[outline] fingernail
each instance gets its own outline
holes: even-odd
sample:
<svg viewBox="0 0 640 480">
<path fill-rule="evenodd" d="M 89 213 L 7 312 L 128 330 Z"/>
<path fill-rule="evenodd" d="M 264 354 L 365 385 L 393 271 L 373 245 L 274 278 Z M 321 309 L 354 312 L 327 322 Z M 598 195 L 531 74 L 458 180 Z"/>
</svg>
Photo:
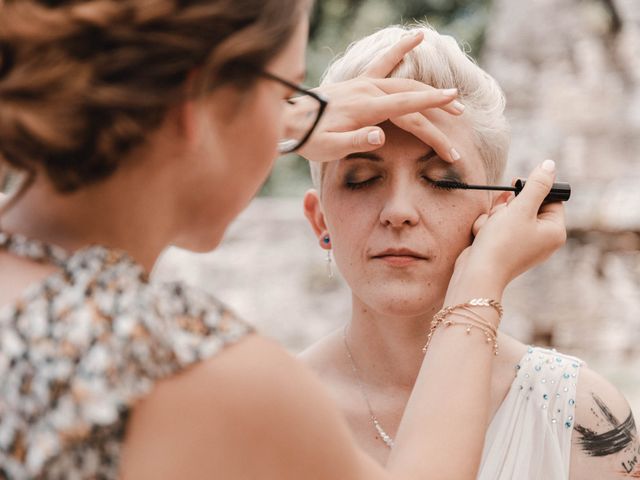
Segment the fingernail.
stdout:
<svg viewBox="0 0 640 480">
<path fill-rule="evenodd" d="M 445 89 L 441 90 L 442 94 L 446 96 L 454 96 L 458 94 L 458 89 L 456 88 L 452 88 L 450 89 Z"/>
<path fill-rule="evenodd" d="M 421 36 L 422 35 L 422 31 L 420 30 L 413 30 L 415 31 L 410 31 L 402 35 L 402 38 L 417 38 Z"/>
<path fill-rule="evenodd" d="M 382 139 L 381 135 L 379 131 L 372 131 L 368 133 L 367 137 L 369 144 L 375 145 L 379 145 L 382 144 Z"/>
<path fill-rule="evenodd" d="M 556 165 L 554 161 L 549 159 L 546 159 L 542 164 L 542 169 L 549 173 L 553 173 L 556 169 Z"/>
<path fill-rule="evenodd" d="M 450 152 L 451 156 L 451 158 L 455 161 L 459 160 L 461 157 L 460 155 L 455 148 L 451 148 Z"/>
<path fill-rule="evenodd" d="M 465 109 L 465 105 L 460 102 L 456 100 L 454 100 L 451 104 L 452 107 L 456 110 L 461 113 L 463 113 Z"/>
</svg>

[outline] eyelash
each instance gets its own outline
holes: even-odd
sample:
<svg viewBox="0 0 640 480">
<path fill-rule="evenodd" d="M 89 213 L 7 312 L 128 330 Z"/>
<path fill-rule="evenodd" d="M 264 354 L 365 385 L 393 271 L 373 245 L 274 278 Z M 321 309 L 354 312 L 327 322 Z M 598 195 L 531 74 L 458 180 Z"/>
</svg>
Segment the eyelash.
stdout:
<svg viewBox="0 0 640 480">
<path fill-rule="evenodd" d="M 356 190 L 364 188 L 371 185 L 381 178 L 382 177 L 376 176 L 361 182 L 353 182 L 347 181 L 345 185 L 348 189 L 352 190 Z"/>
<path fill-rule="evenodd" d="M 382 177 L 376 176 L 361 182 L 351 182 L 347 181 L 345 185 L 348 189 L 353 190 L 357 190 L 368 187 L 374 183 Z M 420 177 L 432 188 L 440 191 L 444 191 L 448 192 L 452 190 L 451 188 L 443 187 L 437 184 L 436 181 L 425 176 Z M 458 181 L 457 179 L 447 178 L 443 178 L 438 181 L 449 181 L 453 182 Z"/>
</svg>

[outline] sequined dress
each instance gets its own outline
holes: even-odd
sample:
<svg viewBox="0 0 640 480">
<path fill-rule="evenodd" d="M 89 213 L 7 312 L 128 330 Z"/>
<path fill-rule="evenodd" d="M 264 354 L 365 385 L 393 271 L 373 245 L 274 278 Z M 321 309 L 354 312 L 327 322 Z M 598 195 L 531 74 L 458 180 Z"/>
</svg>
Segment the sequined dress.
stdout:
<svg viewBox="0 0 640 480">
<path fill-rule="evenodd" d="M 190 365 L 216 354 L 226 345 L 240 339 L 253 330 L 208 294 L 178 283 L 159 283 L 150 281 L 142 268 L 125 253 L 98 246 L 89 247 L 69 255 L 57 248 L 0 232 L 0 249 L 38 261 L 55 263 L 60 270 L 28 288 L 17 301 L 0 308 L 0 479 L 116 479 L 127 421 L 133 403 L 149 392 L 158 380 L 178 373 Z"/>
<path fill-rule="evenodd" d="M 515 377 L 510 389 L 491 422 L 487 431 L 478 480 L 569 480 L 571 440 L 575 420 L 576 392 L 580 369 L 585 363 L 577 358 L 540 347 L 528 347 L 527 351 L 515 368 Z"/>
</svg>

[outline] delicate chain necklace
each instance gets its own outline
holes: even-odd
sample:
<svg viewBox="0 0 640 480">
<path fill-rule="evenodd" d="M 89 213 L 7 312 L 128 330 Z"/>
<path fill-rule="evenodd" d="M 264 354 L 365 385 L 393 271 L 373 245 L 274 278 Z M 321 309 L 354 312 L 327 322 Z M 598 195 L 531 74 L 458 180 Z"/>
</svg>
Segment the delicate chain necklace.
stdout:
<svg viewBox="0 0 640 480">
<path fill-rule="evenodd" d="M 392 437 L 384 431 L 380 423 L 373 412 L 371 405 L 362 381 L 360 373 L 348 344 L 346 335 L 347 329 L 346 324 L 343 333 L 343 337 L 344 343 L 348 357 L 349 357 L 354 375 L 357 381 L 363 397 L 367 405 L 371 420 L 376 430 L 386 445 L 391 449 L 394 445 L 394 441 Z"/>
</svg>

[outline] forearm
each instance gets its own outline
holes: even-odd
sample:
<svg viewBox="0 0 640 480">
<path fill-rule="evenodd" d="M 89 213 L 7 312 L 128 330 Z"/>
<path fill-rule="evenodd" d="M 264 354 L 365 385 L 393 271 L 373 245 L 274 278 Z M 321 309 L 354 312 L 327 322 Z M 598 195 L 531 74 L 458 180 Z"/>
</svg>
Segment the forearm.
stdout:
<svg viewBox="0 0 640 480">
<path fill-rule="evenodd" d="M 488 419 L 491 371 L 494 357 L 493 347 L 479 330 L 473 329 L 467 334 L 465 328 L 447 328 L 440 327 L 436 331 L 427 351 L 422 367 L 399 429 L 395 446 L 387 465 L 391 471 L 401 473 L 404 478 L 426 478 L 475 479 L 480 461 Z M 453 305 L 466 302 L 473 298 L 491 298 L 500 302 L 504 288 L 501 283 L 477 277 L 468 277 L 451 286 L 447 294 L 445 305 Z M 498 322 L 498 313 L 490 308 L 484 308 L 481 315 L 495 326 Z"/>
</svg>

